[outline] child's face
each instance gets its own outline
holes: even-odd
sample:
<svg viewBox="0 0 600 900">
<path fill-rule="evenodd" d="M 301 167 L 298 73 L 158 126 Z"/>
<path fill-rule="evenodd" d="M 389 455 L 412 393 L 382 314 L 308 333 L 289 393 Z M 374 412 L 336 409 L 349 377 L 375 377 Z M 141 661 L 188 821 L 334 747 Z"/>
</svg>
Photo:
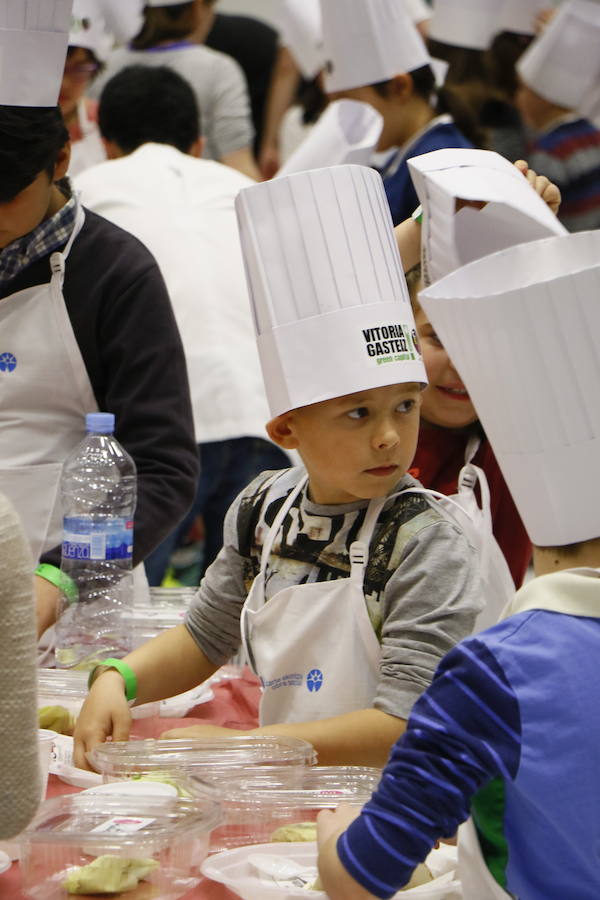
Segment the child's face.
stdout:
<svg viewBox="0 0 600 900">
<path fill-rule="evenodd" d="M 31 183 L 11 200 L 0 204 L 0 249 L 4 249 L 15 240 L 27 234 L 37 227 L 45 217 L 51 202 L 53 185 L 47 173 L 42 171 Z"/>
<path fill-rule="evenodd" d="M 421 418 L 431 424 L 447 428 L 464 428 L 477 420 L 477 414 L 465 388 L 447 353 L 436 334 L 423 309 L 420 306 L 415 314 L 415 320 L 423 358 L 429 382 L 422 395 Z"/>
<path fill-rule="evenodd" d="M 405 474 L 415 454 L 418 436 L 421 389 L 419 384 L 401 384 L 373 389 L 310 405 L 287 413 L 282 418 L 291 436 L 287 449 L 298 449 L 309 474 L 309 495 L 312 501 L 321 504 L 339 504 L 385 496 Z"/>
<path fill-rule="evenodd" d="M 554 109 L 551 104 L 532 90 L 522 82 L 520 82 L 515 97 L 515 105 L 521 116 L 525 124 L 532 129 L 539 129 L 544 127 L 549 114 L 549 110 Z"/>
</svg>

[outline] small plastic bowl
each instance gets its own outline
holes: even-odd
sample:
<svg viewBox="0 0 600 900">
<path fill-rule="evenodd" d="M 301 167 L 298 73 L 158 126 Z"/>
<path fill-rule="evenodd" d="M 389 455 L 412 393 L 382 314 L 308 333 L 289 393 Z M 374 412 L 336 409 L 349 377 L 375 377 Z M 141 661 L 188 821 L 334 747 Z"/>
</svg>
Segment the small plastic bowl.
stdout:
<svg viewBox="0 0 600 900">
<path fill-rule="evenodd" d="M 265 736 L 233 736 L 215 740 L 150 740 L 106 743 L 98 746 L 88 754 L 88 759 L 93 767 L 102 773 L 105 781 L 126 779 L 136 775 L 167 771 L 184 771 L 187 775 L 220 785 L 225 779 L 239 778 L 242 773 L 248 777 L 261 771 L 268 773 L 272 766 L 293 768 L 300 778 L 305 767 L 313 765 L 317 760 L 313 746 L 303 740 Z"/>
<path fill-rule="evenodd" d="M 266 774 L 220 785 L 223 824 L 212 831 L 210 847 L 212 853 L 241 846 L 272 842 L 274 833 L 280 828 L 301 823 L 315 823 L 319 812 L 324 809 L 334 809 L 342 802 L 361 807 L 369 801 L 381 778 L 381 771 L 375 768 L 353 767 L 315 767 L 304 771 L 301 783 L 296 787 L 284 784 L 285 770 L 279 770 L 270 778 Z"/>
<path fill-rule="evenodd" d="M 213 800 L 185 800 L 178 798 L 118 797 L 80 794 L 57 797 L 46 802 L 21 837 L 21 860 L 22 888 L 26 896 L 39 900 L 73 900 L 63 883 L 71 870 L 88 865 L 101 855 L 129 859 L 153 859 L 160 865 L 132 891 L 111 894 L 112 900 L 176 900 L 200 883 L 199 867 L 207 855 L 211 830 L 219 823 L 221 816 L 219 805 Z"/>
</svg>

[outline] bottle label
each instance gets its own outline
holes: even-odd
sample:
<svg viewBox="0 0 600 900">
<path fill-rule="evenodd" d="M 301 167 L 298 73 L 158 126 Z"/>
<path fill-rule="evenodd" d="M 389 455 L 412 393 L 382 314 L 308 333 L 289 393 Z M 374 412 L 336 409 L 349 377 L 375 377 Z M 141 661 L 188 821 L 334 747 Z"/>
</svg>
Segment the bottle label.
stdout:
<svg viewBox="0 0 600 900">
<path fill-rule="evenodd" d="M 64 533 L 62 549 L 62 555 L 64 559 L 80 560 L 128 560 L 132 558 L 133 546 L 133 521 L 118 517 L 99 519 L 91 519 L 76 517 L 65 517 L 64 522 Z"/>
</svg>

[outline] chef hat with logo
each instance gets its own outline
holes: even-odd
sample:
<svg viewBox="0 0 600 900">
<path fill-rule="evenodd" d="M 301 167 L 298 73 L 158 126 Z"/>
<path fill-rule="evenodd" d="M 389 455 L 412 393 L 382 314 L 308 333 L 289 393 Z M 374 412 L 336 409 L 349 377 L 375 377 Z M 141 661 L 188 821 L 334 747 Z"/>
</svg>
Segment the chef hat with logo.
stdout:
<svg viewBox="0 0 600 900">
<path fill-rule="evenodd" d="M 517 65 L 517 70 L 523 82 L 532 90 L 551 103 L 570 109 L 593 107 L 600 96 L 600 3 L 595 0 L 565 0 L 550 23 L 522 56 Z"/>
<path fill-rule="evenodd" d="M 497 29 L 499 6 L 499 0 L 433 0 L 433 14 L 429 26 L 429 38 L 446 44 L 477 50 L 487 49 Z"/>
<path fill-rule="evenodd" d="M 0 105 L 24 107 L 53 107 L 57 104 L 63 73 L 68 43 L 68 34 L 71 20 L 72 0 L 4 0 L 0 9 Z"/>
<path fill-rule="evenodd" d="M 311 169 L 345 164 L 370 165 L 383 128 L 383 116 L 369 104 L 349 99 L 343 99 L 330 103 L 310 133 L 286 162 L 279 172 L 277 177 Z"/>
<path fill-rule="evenodd" d="M 532 541 L 539 546 L 558 546 L 600 537 L 600 373 L 595 336 L 600 332 L 600 230 L 554 237 L 518 246 L 489 256 L 460 269 L 420 293 L 420 301 L 465 384 Z"/>
<path fill-rule="evenodd" d="M 110 39 L 106 33 L 104 20 L 96 0 L 74 0 L 69 37 L 69 46 L 80 47 L 92 51 L 99 60 L 105 59 L 110 49 Z"/>
<path fill-rule="evenodd" d="M 322 35 L 320 1 L 316 0 L 280 0 L 277 16 L 277 22 L 280 33 L 280 43 L 288 49 L 294 58 L 304 78 L 310 80 L 314 79 L 323 68 L 325 63 Z"/>
<path fill-rule="evenodd" d="M 443 149 L 408 159 L 408 166 L 423 212 L 421 243 L 422 274 L 425 285 L 433 283 L 461 266 L 479 258 L 514 245 L 555 235 L 566 234 L 566 230 L 546 204 L 514 165 L 495 152 L 473 149 Z M 462 207 L 456 211 L 458 202 Z"/>
<path fill-rule="evenodd" d="M 413 71 L 430 63 L 430 58 L 422 38 L 410 18 L 403 3 L 392 0 L 321 0 L 323 35 L 326 60 L 326 91 L 332 93 L 374 84 L 388 80 L 399 74 Z"/>
<path fill-rule="evenodd" d="M 538 14 L 549 7 L 551 0 L 501 0 L 500 5 L 497 32 L 507 31 L 527 35 L 534 35 L 536 31 L 535 25 Z"/>
<path fill-rule="evenodd" d="M 235 200 L 258 345 L 272 417 L 295 408 L 360 391 L 398 383 L 426 383 L 427 378 L 418 347 L 412 311 L 381 177 L 372 169 L 362 166 L 341 166 L 299 173 L 243 189 Z"/>
</svg>

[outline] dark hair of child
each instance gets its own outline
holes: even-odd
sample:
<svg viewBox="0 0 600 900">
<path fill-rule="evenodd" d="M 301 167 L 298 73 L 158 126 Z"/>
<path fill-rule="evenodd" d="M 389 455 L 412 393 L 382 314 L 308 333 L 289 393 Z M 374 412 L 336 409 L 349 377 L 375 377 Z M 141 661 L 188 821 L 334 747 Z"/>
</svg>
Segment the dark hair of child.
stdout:
<svg viewBox="0 0 600 900">
<path fill-rule="evenodd" d="M 98 116 L 99 128 L 104 138 L 115 143 L 125 153 L 131 153 L 144 143 L 161 143 L 174 146 L 183 153 L 187 153 L 200 135 L 200 115 L 194 91 L 185 79 L 168 67 L 153 67 L 138 65 L 125 67 L 108 81 L 101 94 Z"/>
<path fill-rule="evenodd" d="M 412 79 L 414 93 L 427 102 L 433 104 L 437 115 L 450 114 L 459 130 L 475 147 L 486 148 L 485 134 L 479 125 L 469 103 L 461 96 L 460 89 L 446 84 L 442 88 L 437 88 L 434 74 L 429 64 L 409 72 Z M 371 86 L 383 97 L 387 97 L 390 81 L 378 82 Z"/>
<path fill-rule="evenodd" d="M 0 203 L 7 203 L 27 187 L 44 171 L 52 179 L 59 152 L 70 139 L 59 107 L 28 107 L 0 106 Z"/>
</svg>

